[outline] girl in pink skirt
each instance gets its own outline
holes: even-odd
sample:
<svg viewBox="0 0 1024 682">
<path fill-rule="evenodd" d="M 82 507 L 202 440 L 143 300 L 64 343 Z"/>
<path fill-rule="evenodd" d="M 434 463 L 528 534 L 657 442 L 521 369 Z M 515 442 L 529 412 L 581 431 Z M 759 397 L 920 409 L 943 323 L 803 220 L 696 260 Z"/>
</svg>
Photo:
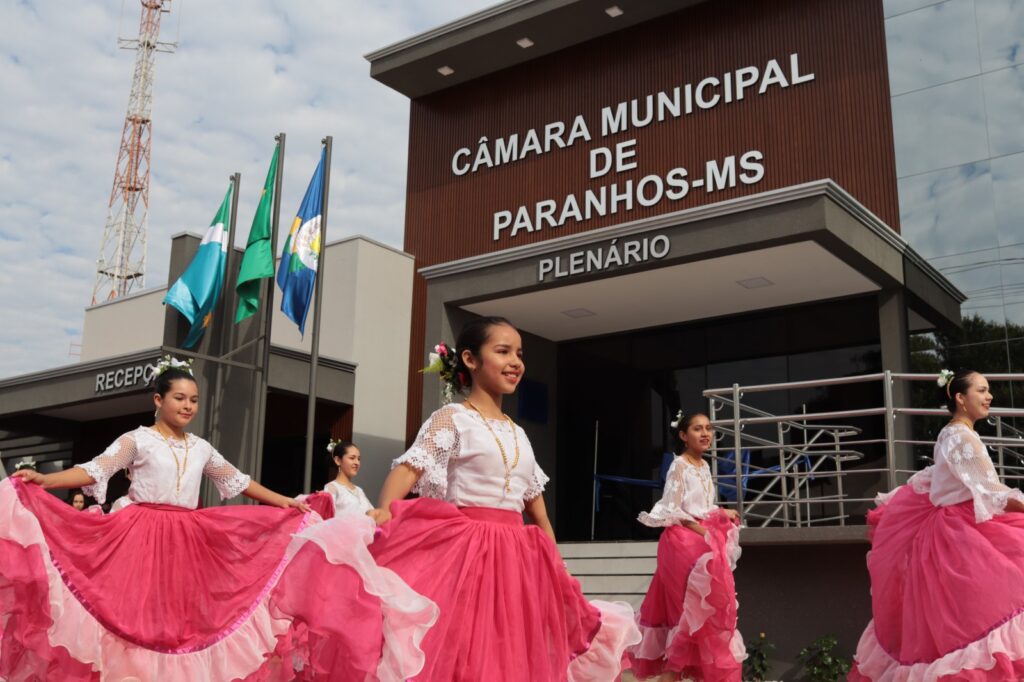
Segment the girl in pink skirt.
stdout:
<svg viewBox="0 0 1024 682">
<path fill-rule="evenodd" d="M 873 619 L 860 639 L 850 680 L 926 682 L 953 680 L 987 681 L 1024 679 L 1024 513 L 1024 493 L 1001 483 L 984 444 L 974 430 L 976 420 L 987 418 L 992 398 L 986 378 L 974 371 L 944 372 L 939 377 L 940 394 L 953 419 L 941 430 L 934 448 L 934 464 L 914 475 L 907 484 L 879 498 L 879 506 L 869 514 L 873 545 L 867 559 L 871 580 Z"/>
<path fill-rule="evenodd" d="M 638 679 L 658 677 L 659 682 L 667 682 L 687 678 L 710 681 L 740 680 L 746 652 L 737 625 L 737 607 L 733 571 L 740 555 L 738 515 L 734 510 L 723 510 L 716 505 L 715 484 L 703 456 L 710 447 L 713 435 L 709 418 L 700 413 L 684 416 L 681 412 L 671 426 L 677 429 L 684 451 L 674 459 L 668 471 L 663 497 L 650 512 L 641 513 L 639 521 L 648 527 L 664 527 L 658 546 L 656 571 L 637 618 L 644 639 L 630 650 L 631 664 Z"/>
<path fill-rule="evenodd" d="M 418 672 L 423 656 L 415 644 L 435 617 L 436 608 L 389 572 L 376 568 L 366 548 L 374 533 L 371 520 L 326 535 L 306 505 L 264 488 L 227 462 L 208 442 L 184 431 L 198 410 L 199 390 L 190 370 L 170 358 L 157 369 L 155 424 L 127 432 L 94 460 L 52 475 L 23 470 L 0 484 L 0 680 L 281 680 L 322 677 L 340 680 L 403 679 Z M 110 476 L 124 468 L 131 470 L 130 505 L 112 515 L 81 514 L 43 489 L 79 486 L 102 503 Z M 242 494 L 271 506 L 196 508 L 202 476 L 210 477 L 223 499 Z M 310 575 L 331 580 L 330 595 L 324 596 L 306 583 Z M 282 572 L 300 559 L 305 570 L 284 581 Z"/>
<path fill-rule="evenodd" d="M 514 393 L 525 372 L 520 334 L 503 318 L 480 318 L 468 324 L 459 336 L 456 350 L 439 345 L 437 362 L 443 377 L 470 391 L 464 403 L 446 405 L 431 415 L 408 452 L 398 459 L 382 490 L 379 508 L 371 513 L 381 525 L 381 533 L 370 549 L 379 565 L 392 569 L 414 589 L 438 603 L 441 616 L 422 641 L 427 661 L 417 680 L 436 682 L 515 682 L 612 681 L 619 677 L 624 649 L 639 639 L 629 605 L 587 601 L 561 561 L 541 493 L 548 478 L 537 464 L 527 434 L 500 410 L 503 395 Z M 419 500 L 402 500 L 412 489 L 421 494 Z M 523 525 L 524 511 L 536 525 Z"/>
</svg>

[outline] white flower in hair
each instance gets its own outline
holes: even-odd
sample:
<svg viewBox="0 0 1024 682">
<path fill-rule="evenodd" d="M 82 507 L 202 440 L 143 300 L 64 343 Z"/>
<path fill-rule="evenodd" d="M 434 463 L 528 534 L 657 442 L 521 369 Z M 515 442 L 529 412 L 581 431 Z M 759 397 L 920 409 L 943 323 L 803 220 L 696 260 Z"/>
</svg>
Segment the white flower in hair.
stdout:
<svg viewBox="0 0 1024 682">
<path fill-rule="evenodd" d="M 153 376 L 156 377 L 171 369 L 182 369 L 192 376 L 192 359 L 184 360 L 180 360 L 170 355 L 165 355 L 156 365 L 155 371 Z"/>
<path fill-rule="evenodd" d="M 954 376 L 954 372 L 947 369 L 942 369 L 939 374 L 936 382 L 938 387 L 942 388 L 947 386 Z"/>
<path fill-rule="evenodd" d="M 675 417 L 674 421 L 670 422 L 670 427 L 674 429 L 678 429 L 682 422 L 684 414 L 681 408 L 677 413 Z"/>
</svg>

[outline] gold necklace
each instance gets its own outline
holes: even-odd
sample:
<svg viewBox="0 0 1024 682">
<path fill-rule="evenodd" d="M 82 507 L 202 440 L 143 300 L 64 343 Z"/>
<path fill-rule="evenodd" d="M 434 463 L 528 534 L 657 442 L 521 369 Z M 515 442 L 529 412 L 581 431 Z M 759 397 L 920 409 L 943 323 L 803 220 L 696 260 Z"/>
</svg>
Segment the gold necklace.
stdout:
<svg viewBox="0 0 1024 682">
<path fill-rule="evenodd" d="M 950 420 L 949 424 L 952 425 L 957 423 L 965 425 L 968 429 L 974 430 L 973 423 L 966 419 L 961 417 L 956 417 Z"/>
<path fill-rule="evenodd" d="M 710 476 L 706 477 L 702 475 L 704 468 L 703 458 L 700 460 L 698 464 L 694 464 L 691 460 L 684 455 L 684 459 L 698 471 L 698 477 L 706 494 L 706 499 L 709 505 L 713 502 L 712 491 L 713 485 Z"/>
<path fill-rule="evenodd" d="M 183 462 L 180 462 L 172 444 L 170 439 L 165 435 L 161 429 L 154 427 L 154 429 L 161 435 L 168 447 L 174 459 L 176 471 L 176 495 L 180 495 L 180 487 L 182 478 L 187 468 L 188 463 L 189 447 L 188 436 L 186 433 L 184 439 L 185 454 Z"/>
<path fill-rule="evenodd" d="M 479 414 L 485 426 L 491 434 L 498 446 L 503 462 L 505 473 L 505 492 L 511 492 L 511 486 L 510 484 L 512 472 L 516 467 L 520 459 L 520 451 L 515 423 L 506 415 L 501 415 L 511 427 L 514 441 L 515 453 L 513 464 L 509 466 L 507 455 L 502 443 L 490 425 L 487 419 L 477 407 L 466 399 L 465 404 Z"/>
</svg>

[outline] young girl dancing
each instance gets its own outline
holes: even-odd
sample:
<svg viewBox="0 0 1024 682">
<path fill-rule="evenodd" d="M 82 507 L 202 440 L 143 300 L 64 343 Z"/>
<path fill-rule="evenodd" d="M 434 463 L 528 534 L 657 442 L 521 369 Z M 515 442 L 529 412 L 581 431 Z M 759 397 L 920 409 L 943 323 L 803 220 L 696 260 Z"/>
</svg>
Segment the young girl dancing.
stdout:
<svg viewBox="0 0 1024 682">
<path fill-rule="evenodd" d="M 333 539 L 320 536 L 306 505 L 269 490 L 233 467 L 208 442 L 185 431 L 199 407 L 199 389 L 188 367 L 169 358 L 157 368 L 154 425 L 140 427 L 119 437 L 100 457 L 62 472 L 47 475 L 22 469 L 0 486 L 0 678 L 16 680 L 181 680 L 292 679 L 294 660 L 312 677 L 321 656 L 311 643 L 326 651 L 347 650 L 350 660 L 333 679 L 371 680 L 386 658 L 414 661 L 413 666 L 379 676 L 396 681 L 417 671 L 415 641 L 434 618 L 433 606 L 389 573 L 376 569 L 366 549 L 374 525 Z M 79 486 L 102 503 L 110 476 L 124 467 L 131 470 L 130 505 L 112 515 L 80 514 L 43 489 Z M 298 552 L 310 566 L 330 566 L 337 612 L 299 620 L 290 616 L 304 600 L 319 599 L 300 573 L 285 584 L 278 577 Z M 196 509 L 202 476 L 209 476 L 224 499 L 241 493 L 272 506 Z M 347 634 L 357 631 L 362 646 L 352 646 Z"/>
<path fill-rule="evenodd" d="M 629 605 L 587 601 L 560 559 L 541 493 L 548 478 L 537 464 L 527 434 L 501 411 L 502 397 L 515 391 L 525 371 L 520 333 L 503 318 L 480 318 L 468 323 L 459 335 L 456 350 L 439 346 L 444 377 L 457 381 L 456 389 L 470 389 L 465 402 L 446 405 L 432 414 L 407 453 L 398 459 L 382 489 L 379 508 L 370 513 L 382 525 L 380 535 L 370 549 L 379 564 L 394 570 L 414 589 L 438 603 L 440 618 L 422 641 L 427 663 L 416 680 L 454 682 L 561 682 L 568 680 L 612 681 L 618 678 L 625 647 L 639 640 Z M 413 488 L 422 498 L 402 501 Z M 523 526 L 523 511 L 536 525 Z"/>
<path fill-rule="evenodd" d="M 1024 679 L 1024 513 L 1024 493 L 1000 483 L 986 448 L 973 428 L 976 421 L 988 417 L 992 397 L 986 378 L 975 371 L 941 372 L 938 382 L 941 397 L 952 418 L 940 432 L 934 447 L 934 464 L 912 476 L 907 484 L 879 497 L 879 506 L 868 515 L 872 544 L 867 563 L 870 574 L 873 618 L 860 639 L 850 680 L 917 682 L 955 680 L 987 681 Z"/>
<path fill-rule="evenodd" d="M 331 496 L 335 509 L 335 517 L 344 514 L 365 514 L 374 508 L 361 488 L 355 485 L 353 481 L 361 467 L 361 452 L 355 444 L 349 441 L 333 441 L 327 446 L 333 465 L 337 467 L 337 477 L 325 485 L 324 492 Z"/>
<path fill-rule="evenodd" d="M 680 412 L 671 426 L 676 430 L 683 450 L 673 461 L 667 474 L 663 496 L 650 512 L 641 513 L 638 520 L 646 526 L 664 528 L 658 544 L 656 571 L 637 618 L 643 637 L 641 643 L 630 650 L 630 659 L 637 678 L 644 679 L 658 676 L 659 682 L 675 681 L 685 677 L 709 681 L 740 680 L 746 652 L 737 625 L 737 606 L 733 570 L 740 555 L 738 515 L 734 510 L 723 510 L 716 505 L 715 487 L 708 464 L 702 459 L 712 443 L 713 431 L 708 417 L 700 413 L 685 416 Z"/>
</svg>

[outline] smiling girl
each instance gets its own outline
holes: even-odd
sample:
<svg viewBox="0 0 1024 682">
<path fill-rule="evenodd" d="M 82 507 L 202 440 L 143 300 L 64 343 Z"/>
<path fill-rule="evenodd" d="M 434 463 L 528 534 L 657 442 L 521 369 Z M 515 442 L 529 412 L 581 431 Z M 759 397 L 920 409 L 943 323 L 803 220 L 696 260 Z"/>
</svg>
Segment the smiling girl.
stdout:
<svg viewBox="0 0 1024 682">
<path fill-rule="evenodd" d="M 326 484 L 324 490 L 333 499 L 335 510 L 335 517 L 344 514 L 365 514 L 372 510 L 373 506 L 369 501 L 362 489 L 353 482 L 361 467 L 361 452 L 355 444 L 349 441 L 331 441 L 329 448 L 331 462 L 337 469 L 336 478 Z"/>
<path fill-rule="evenodd" d="M 455 383 L 452 392 L 466 395 L 463 403 L 446 405 L 429 416 L 411 448 L 397 460 L 381 492 L 379 508 L 370 513 L 381 525 L 380 537 L 369 548 L 379 564 L 399 574 L 413 589 L 438 603 L 440 618 L 422 641 L 427 661 L 417 680 L 456 682 L 563 682 L 567 680 L 617 680 L 625 647 L 639 639 L 628 605 L 586 601 L 576 580 L 568 574 L 559 555 L 542 494 L 548 478 L 538 466 L 527 433 L 502 412 L 502 397 L 514 393 L 525 372 L 521 335 L 506 319 L 492 317 L 475 319 L 461 330 L 454 351 L 441 346 L 443 353 L 456 353 L 455 365 L 448 374 Z M 420 500 L 402 500 L 413 489 L 421 495 Z M 523 512 L 535 523 L 523 525 Z"/>
<path fill-rule="evenodd" d="M 420 632 L 433 618 L 429 603 L 374 567 L 366 548 L 372 530 L 361 544 L 351 536 L 332 540 L 308 534 L 321 526 L 305 504 L 267 489 L 231 465 L 208 442 L 186 431 L 199 409 L 199 388 L 186 364 L 168 358 L 158 367 L 154 394 L 155 418 L 153 426 L 142 426 L 119 437 L 102 455 L 71 469 L 49 475 L 22 469 L 0 487 L 0 679 L 38 680 L 170 680 L 292 679 L 291 662 L 299 659 L 321 670 L 318 651 L 346 651 L 333 680 L 365 680 L 378 666 L 378 660 L 399 645 L 412 652 Z M 126 467 L 132 474 L 129 505 L 112 515 L 79 514 L 43 489 L 79 487 L 103 503 L 109 477 Z M 298 620 L 287 615 L 296 612 L 294 595 L 319 606 L 322 602 L 309 585 L 309 572 L 290 572 L 291 580 L 279 579 L 298 553 L 307 567 L 322 567 L 318 577 L 337 586 L 352 584 L 352 590 L 339 589 L 333 609 Z M 268 505 L 197 508 L 202 477 L 210 478 L 223 499 L 242 494 Z M 389 611 L 401 599 L 408 607 L 385 644 L 383 631 Z M 356 589 L 357 583 L 373 586 L 380 600 Z M 349 639 L 356 631 L 368 647 L 353 647 Z M 399 680 L 405 676 L 400 669 L 386 679 Z"/>
<path fill-rule="evenodd" d="M 879 497 L 879 506 L 868 515 L 872 548 L 868 555 L 873 619 L 860 639 L 850 680 L 905 681 L 958 680 L 988 681 L 1024 679 L 1024 513 L 1024 493 L 1000 482 L 986 447 L 974 429 L 975 422 L 988 418 L 992 399 L 987 378 L 976 371 L 943 371 L 939 378 L 939 396 L 950 414 L 950 422 L 940 431 L 934 447 L 934 464 L 913 475 L 907 484 Z"/>
<path fill-rule="evenodd" d="M 629 652 L 637 679 L 657 677 L 660 682 L 668 682 L 688 677 L 708 681 L 740 681 L 746 652 L 737 626 L 737 604 L 733 571 L 740 554 L 738 539 L 738 514 L 732 510 L 723 510 L 716 505 L 715 484 L 704 456 L 711 446 L 713 431 L 709 418 L 700 412 L 685 416 L 680 412 L 671 426 L 677 430 L 681 453 L 674 458 L 667 474 L 663 496 L 650 512 L 640 514 L 639 521 L 649 527 L 664 528 L 658 544 L 656 571 L 637 618 L 644 640 Z"/>
</svg>

